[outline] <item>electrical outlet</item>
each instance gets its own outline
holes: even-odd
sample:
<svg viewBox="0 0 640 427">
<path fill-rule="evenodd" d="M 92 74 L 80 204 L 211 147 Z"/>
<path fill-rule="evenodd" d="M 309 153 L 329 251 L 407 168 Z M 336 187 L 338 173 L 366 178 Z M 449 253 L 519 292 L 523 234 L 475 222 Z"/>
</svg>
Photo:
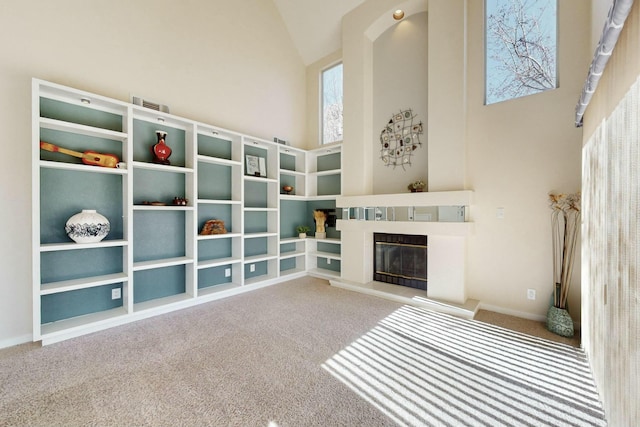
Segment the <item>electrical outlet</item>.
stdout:
<svg viewBox="0 0 640 427">
<path fill-rule="evenodd" d="M 327 264 L 331 264 L 331 259 L 329 258 L 327 258 Z"/>
<path fill-rule="evenodd" d="M 120 299 L 121 297 L 121 289 L 119 288 L 113 288 L 112 291 L 112 300 Z"/>
<path fill-rule="evenodd" d="M 535 289 L 528 289 L 527 292 L 527 298 L 530 300 L 535 300 L 536 298 L 536 293 Z"/>
<path fill-rule="evenodd" d="M 230 277 L 231 275 L 231 270 L 230 268 L 226 268 L 225 271 L 225 277 Z"/>
<path fill-rule="evenodd" d="M 250 264 L 250 272 L 255 272 L 255 264 Z"/>
<path fill-rule="evenodd" d="M 502 207 L 498 207 L 496 211 L 496 217 L 499 219 L 504 219 L 505 217 L 505 209 Z"/>
</svg>

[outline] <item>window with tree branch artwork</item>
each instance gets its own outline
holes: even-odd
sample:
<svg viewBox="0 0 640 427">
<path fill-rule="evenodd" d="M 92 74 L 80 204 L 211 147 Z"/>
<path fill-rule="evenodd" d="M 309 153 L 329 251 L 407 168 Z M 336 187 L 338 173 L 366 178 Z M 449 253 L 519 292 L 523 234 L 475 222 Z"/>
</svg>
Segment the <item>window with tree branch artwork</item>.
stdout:
<svg viewBox="0 0 640 427">
<path fill-rule="evenodd" d="M 342 141 L 343 137 L 343 64 L 340 63 L 322 71 L 321 80 L 322 103 L 321 108 L 321 144 L 327 144 Z"/>
<path fill-rule="evenodd" d="M 485 0 L 485 23 L 486 105 L 537 93 L 557 87 L 557 0 Z"/>
</svg>

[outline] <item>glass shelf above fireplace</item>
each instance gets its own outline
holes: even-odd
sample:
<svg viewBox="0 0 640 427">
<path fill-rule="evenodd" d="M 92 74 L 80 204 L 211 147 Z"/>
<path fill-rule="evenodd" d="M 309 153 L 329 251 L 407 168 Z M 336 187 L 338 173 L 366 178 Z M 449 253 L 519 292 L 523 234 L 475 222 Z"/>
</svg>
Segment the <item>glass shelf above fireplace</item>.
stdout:
<svg viewBox="0 0 640 427">
<path fill-rule="evenodd" d="M 473 192 L 469 190 L 434 192 L 372 195 L 356 196 L 342 196 L 337 198 L 336 205 L 342 209 L 342 220 L 404 222 L 444 222 L 463 223 L 468 221 L 469 210 L 473 197 Z"/>
<path fill-rule="evenodd" d="M 371 221 L 394 221 L 437 222 L 467 222 L 466 214 L 467 210 L 465 206 L 377 206 L 375 207 L 343 207 L 342 219 L 350 220 Z"/>
</svg>

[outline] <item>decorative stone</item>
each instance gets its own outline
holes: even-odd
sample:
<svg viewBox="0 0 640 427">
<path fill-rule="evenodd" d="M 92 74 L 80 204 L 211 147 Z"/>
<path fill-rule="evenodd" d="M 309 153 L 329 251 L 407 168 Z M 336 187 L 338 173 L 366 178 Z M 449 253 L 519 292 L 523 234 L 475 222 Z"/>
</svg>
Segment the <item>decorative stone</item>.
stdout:
<svg viewBox="0 0 640 427">
<path fill-rule="evenodd" d="M 224 221 L 222 220 L 212 219 L 206 221 L 199 235 L 209 235 L 222 234 L 226 234 L 227 232 Z"/>
<path fill-rule="evenodd" d="M 68 219 L 65 226 L 65 230 L 69 237 L 77 243 L 94 243 L 99 242 L 107 236 L 110 230 L 110 224 L 107 218 L 100 214 L 95 210 L 82 210 L 81 212 L 74 215 Z"/>
<path fill-rule="evenodd" d="M 573 321 L 567 310 L 550 305 L 547 315 L 547 321 L 546 325 L 548 330 L 558 335 L 565 337 L 574 337 L 574 328 Z"/>
</svg>

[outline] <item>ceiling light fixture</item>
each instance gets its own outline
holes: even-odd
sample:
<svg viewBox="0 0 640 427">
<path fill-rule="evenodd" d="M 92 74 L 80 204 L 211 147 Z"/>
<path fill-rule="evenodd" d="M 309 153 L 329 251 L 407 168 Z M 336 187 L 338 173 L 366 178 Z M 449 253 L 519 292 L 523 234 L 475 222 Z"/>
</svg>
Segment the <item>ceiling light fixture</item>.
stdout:
<svg viewBox="0 0 640 427">
<path fill-rule="evenodd" d="M 400 9 L 398 9 L 394 11 L 393 16 L 394 20 L 400 21 L 405 15 L 404 11 Z"/>
</svg>

